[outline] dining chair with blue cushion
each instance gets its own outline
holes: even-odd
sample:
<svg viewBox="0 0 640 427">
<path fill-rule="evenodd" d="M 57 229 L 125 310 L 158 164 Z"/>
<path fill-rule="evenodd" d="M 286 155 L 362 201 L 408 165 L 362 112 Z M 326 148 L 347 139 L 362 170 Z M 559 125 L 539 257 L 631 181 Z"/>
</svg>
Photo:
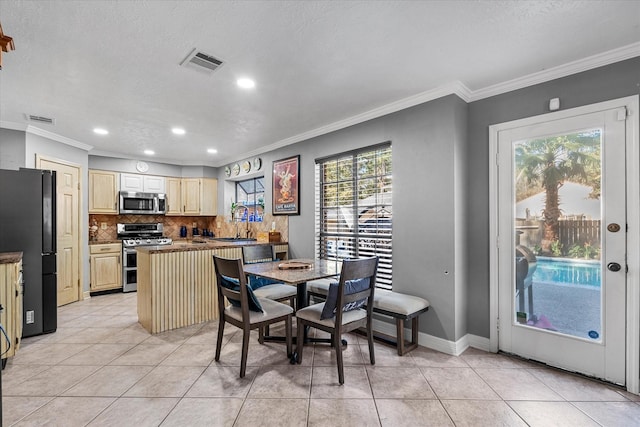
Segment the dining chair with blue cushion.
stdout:
<svg viewBox="0 0 640 427">
<path fill-rule="evenodd" d="M 241 259 L 226 259 L 214 255 L 213 260 L 217 283 L 217 288 L 219 315 L 219 324 L 215 356 L 215 360 L 219 362 L 224 332 L 224 326 L 227 322 L 241 329 L 243 333 L 240 378 L 245 376 L 250 334 L 251 329 L 256 329 L 260 331 L 269 324 L 285 321 L 287 358 L 292 355 L 292 321 L 293 309 L 288 305 L 267 299 L 262 299 L 256 296 L 247 283 Z M 263 337 L 261 332 L 258 341 L 263 345 Z M 229 302 L 229 306 L 225 305 L 225 297 Z"/>
<path fill-rule="evenodd" d="M 252 275 L 248 275 L 249 285 L 257 297 L 264 298 L 281 302 L 289 302 L 295 313 L 296 303 L 297 288 L 271 279 L 263 278 Z M 276 261 L 275 250 L 274 245 L 253 245 L 242 247 L 243 263 L 247 264 Z"/>
<path fill-rule="evenodd" d="M 332 345 L 335 349 L 337 362 L 339 383 L 344 385 L 344 373 L 342 353 L 342 334 L 355 330 L 362 327 L 366 328 L 369 349 L 370 363 L 375 365 L 375 358 L 373 340 L 372 319 L 373 303 L 378 262 L 378 257 L 343 260 L 339 281 L 330 284 L 326 301 L 322 303 L 299 309 L 296 313 L 297 325 L 297 343 L 296 347 L 297 357 L 297 364 L 302 362 L 304 330 L 307 326 L 322 330 L 331 334 Z"/>
</svg>

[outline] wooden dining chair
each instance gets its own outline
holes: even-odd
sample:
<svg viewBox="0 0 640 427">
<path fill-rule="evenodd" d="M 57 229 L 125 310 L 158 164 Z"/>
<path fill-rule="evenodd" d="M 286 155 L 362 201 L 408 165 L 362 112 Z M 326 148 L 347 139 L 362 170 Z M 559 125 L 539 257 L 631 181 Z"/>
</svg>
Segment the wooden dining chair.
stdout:
<svg viewBox="0 0 640 427">
<path fill-rule="evenodd" d="M 322 330 L 331 334 L 332 344 L 335 348 L 338 371 L 339 383 L 344 385 L 344 373 L 342 353 L 342 334 L 362 327 L 366 327 L 369 348 L 370 364 L 375 365 L 372 324 L 373 303 L 378 262 L 378 257 L 347 260 L 343 260 L 341 274 L 338 282 L 330 284 L 326 302 L 299 309 L 296 314 L 297 324 L 297 363 L 302 363 L 304 330 L 307 326 Z"/>
<path fill-rule="evenodd" d="M 269 279 L 249 275 L 249 285 L 257 297 L 270 299 L 280 302 L 284 302 L 288 301 L 295 313 L 296 307 L 296 303 L 297 287 L 282 283 Z M 242 253 L 244 264 L 276 261 L 275 248 L 273 245 L 254 245 L 252 246 L 242 246 Z"/>
<path fill-rule="evenodd" d="M 246 278 L 242 265 L 242 259 L 227 259 L 213 255 L 213 259 L 217 283 L 219 315 L 219 324 L 215 357 L 218 362 L 220 358 L 225 323 L 227 322 L 241 329 L 243 333 L 240 378 L 245 376 L 250 334 L 251 329 L 261 329 L 270 324 L 285 321 L 287 358 L 292 355 L 292 322 L 293 308 L 287 305 L 267 299 L 257 298 L 246 282 Z M 261 333 L 258 340 L 263 345 L 263 338 Z M 225 307 L 225 296 L 230 304 Z"/>
</svg>

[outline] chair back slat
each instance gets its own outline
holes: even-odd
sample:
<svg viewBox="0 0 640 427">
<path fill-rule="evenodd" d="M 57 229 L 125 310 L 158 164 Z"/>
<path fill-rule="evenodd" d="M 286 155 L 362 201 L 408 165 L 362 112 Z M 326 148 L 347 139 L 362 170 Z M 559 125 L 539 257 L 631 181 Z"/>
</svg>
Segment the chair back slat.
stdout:
<svg viewBox="0 0 640 427">
<path fill-rule="evenodd" d="M 243 262 L 246 264 L 274 261 L 275 259 L 275 253 L 273 245 L 256 245 L 254 246 L 243 246 L 242 249 Z"/>
</svg>

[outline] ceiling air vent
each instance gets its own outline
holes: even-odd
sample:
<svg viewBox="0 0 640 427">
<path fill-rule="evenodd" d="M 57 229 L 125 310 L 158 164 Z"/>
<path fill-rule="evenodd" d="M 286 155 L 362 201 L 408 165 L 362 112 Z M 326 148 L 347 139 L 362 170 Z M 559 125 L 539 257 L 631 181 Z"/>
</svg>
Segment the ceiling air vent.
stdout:
<svg viewBox="0 0 640 427">
<path fill-rule="evenodd" d="M 43 124 L 48 124 L 55 125 L 55 119 L 41 116 L 26 114 L 25 115 L 28 121 Z"/>
<path fill-rule="evenodd" d="M 179 65 L 191 68 L 210 74 L 216 70 L 223 65 L 223 61 L 220 60 L 208 54 L 201 52 L 194 48 L 184 60 Z"/>
</svg>

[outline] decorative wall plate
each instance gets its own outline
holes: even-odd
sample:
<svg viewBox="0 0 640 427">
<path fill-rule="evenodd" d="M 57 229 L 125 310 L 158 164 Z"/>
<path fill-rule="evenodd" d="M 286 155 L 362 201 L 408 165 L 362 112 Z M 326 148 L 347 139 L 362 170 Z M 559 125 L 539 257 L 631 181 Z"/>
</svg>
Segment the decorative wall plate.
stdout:
<svg viewBox="0 0 640 427">
<path fill-rule="evenodd" d="M 225 175 L 228 177 L 230 177 L 231 173 L 231 170 L 229 166 L 226 166 L 225 169 Z"/>
<path fill-rule="evenodd" d="M 240 167 L 238 163 L 235 163 L 232 167 L 232 171 L 235 176 L 237 176 L 238 175 L 240 171 Z"/>
<path fill-rule="evenodd" d="M 251 162 L 247 160 L 242 163 L 242 170 L 246 173 L 250 172 L 251 168 Z"/>
<path fill-rule="evenodd" d="M 149 170 L 149 166 L 146 162 L 142 161 L 138 161 L 136 164 L 136 170 L 141 173 L 145 173 Z"/>
<path fill-rule="evenodd" d="M 262 161 L 261 158 L 258 157 L 253 160 L 253 169 L 256 171 L 260 170 L 262 165 Z"/>
</svg>

